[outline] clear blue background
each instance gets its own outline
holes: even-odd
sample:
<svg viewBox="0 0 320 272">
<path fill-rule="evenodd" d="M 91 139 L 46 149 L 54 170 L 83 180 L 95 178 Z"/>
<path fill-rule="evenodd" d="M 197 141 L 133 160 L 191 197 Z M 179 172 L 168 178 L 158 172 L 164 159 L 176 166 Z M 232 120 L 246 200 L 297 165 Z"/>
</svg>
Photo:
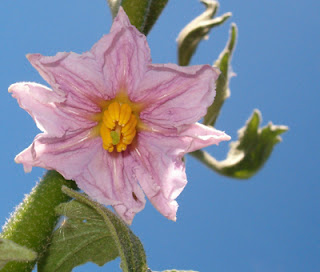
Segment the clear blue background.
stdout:
<svg viewBox="0 0 320 272">
<path fill-rule="evenodd" d="M 144 211 L 137 215 L 132 226 L 133 231 L 141 238 L 147 253 L 149 266 L 156 271 L 172 268 L 183 269 L 192 269 L 203 272 L 218 271 L 257 271 L 261 272 L 278 271 L 320 271 L 319 202 L 319 88 L 319 49 L 320 5 L 318 1 L 280 0 L 276 1 L 236 0 L 226 0 L 221 3 L 220 14 L 231 10 L 234 16 L 221 27 L 212 32 L 208 41 L 202 41 L 191 64 L 213 63 L 227 42 L 230 22 L 236 22 L 239 28 L 239 37 L 232 63 L 237 76 L 231 82 L 232 97 L 226 102 L 216 127 L 229 133 L 233 139 L 237 139 L 237 132 L 256 107 L 261 110 L 265 125 L 270 119 L 276 124 L 287 124 L 291 130 L 283 136 L 283 143 L 278 145 L 263 169 L 253 178 L 247 181 L 238 181 L 216 175 L 191 157 L 187 158 L 188 185 L 178 199 L 179 204 L 178 219 L 176 223 L 169 221 L 161 215 L 148 203 Z M 21 109 L 7 91 L 9 84 L 20 81 L 32 81 L 45 83 L 24 57 L 26 53 L 40 53 L 53 56 L 57 51 L 74 51 L 80 53 L 88 50 L 104 33 L 108 33 L 111 23 L 110 12 L 104 0 L 57 0 L 53 1 L 1 0 L 0 5 L 0 106 L 1 110 L 0 159 L 1 184 L 0 197 L 0 221 L 1 225 L 18 204 L 45 172 L 41 169 L 35 169 L 29 174 L 24 174 L 22 166 L 14 163 L 14 156 L 31 143 L 38 130 L 29 115 Z M 180 30 L 191 20 L 203 11 L 202 5 L 196 0 L 170 0 L 162 15 L 148 37 L 154 63 L 176 62 L 176 38 Z M 119 261 L 102 268 L 92 264 L 74 269 L 74 271 L 119 271 Z M 210 152 L 220 159 L 224 158 L 228 150 L 228 144 L 224 143 L 217 147 L 210 148 Z"/>
</svg>

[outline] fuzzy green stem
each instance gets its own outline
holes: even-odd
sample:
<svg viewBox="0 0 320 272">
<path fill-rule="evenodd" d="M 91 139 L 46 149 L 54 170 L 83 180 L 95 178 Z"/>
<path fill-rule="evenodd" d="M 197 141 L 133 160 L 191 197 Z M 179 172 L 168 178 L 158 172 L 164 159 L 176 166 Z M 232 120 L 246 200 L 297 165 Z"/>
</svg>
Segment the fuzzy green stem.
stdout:
<svg viewBox="0 0 320 272">
<path fill-rule="evenodd" d="M 3 228 L 3 232 L 0 234 L 0 238 L 5 238 L 31 249 L 38 253 L 38 260 L 45 250 L 46 246 L 50 240 L 51 234 L 57 223 L 58 217 L 55 213 L 55 207 L 61 203 L 67 201 L 71 198 L 61 191 L 61 187 L 64 185 L 71 188 L 76 188 L 74 181 L 67 181 L 58 173 L 54 171 L 48 171 L 41 181 L 33 188 L 31 192 L 17 208 L 15 212 Z M 32 270 L 37 260 L 30 262 L 9 262 L 0 272 L 27 272 Z"/>
</svg>

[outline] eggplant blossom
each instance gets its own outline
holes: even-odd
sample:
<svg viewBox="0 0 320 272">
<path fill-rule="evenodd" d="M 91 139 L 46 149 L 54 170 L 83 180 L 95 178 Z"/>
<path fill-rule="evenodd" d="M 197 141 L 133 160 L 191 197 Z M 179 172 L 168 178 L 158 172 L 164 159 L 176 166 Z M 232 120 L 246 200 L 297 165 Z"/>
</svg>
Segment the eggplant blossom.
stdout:
<svg viewBox="0 0 320 272">
<path fill-rule="evenodd" d="M 104 36 L 93 46 L 91 50 L 80 55 L 72 52 L 63 52 L 51 57 L 34 54 L 27 55 L 28 59 L 46 81 L 51 85 L 52 89 L 36 83 L 24 82 L 14 84 L 9 87 L 9 91 L 17 99 L 20 106 L 30 114 L 41 131 L 29 147 L 16 156 L 15 161 L 23 164 L 26 172 L 30 172 L 33 166 L 56 170 L 67 179 L 75 180 L 79 188 L 95 200 L 106 205 L 112 205 L 115 210 L 129 225 L 135 214 L 145 207 L 145 194 L 158 211 L 171 220 L 176 220 L 177 204 L 176 199 L 187 183 L 184 163 L 181 158 L 189 152 L 230 139 L 224 132 L 197 123 L 205 114 L 208 106 L 212 104 L 215 94 L 215 82 L 219 75 L 219 71 L 208 65 L 181 67 L 174 64 L 152 64 L 146 37 L 132 25 L 121 7 L 112 25 L 110 33 Z"/>
</svg>

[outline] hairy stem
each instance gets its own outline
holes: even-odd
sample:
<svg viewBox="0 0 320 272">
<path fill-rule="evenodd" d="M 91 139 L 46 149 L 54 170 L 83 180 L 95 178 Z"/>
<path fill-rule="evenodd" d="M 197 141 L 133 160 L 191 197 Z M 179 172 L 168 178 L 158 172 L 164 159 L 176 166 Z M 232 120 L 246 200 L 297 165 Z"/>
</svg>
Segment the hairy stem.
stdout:
<svg viewBox="0 0 320 272">
<path fill-rule="evenodd" d="M 60 203 L 68 201 L 70 197 L 66 195 L 61 191 L 61 187 L 64 185 L 71 188 L 76 188 L 74 181 L 67 181 L 58 173 L 54 171 L 48 171 L 41 181 L 33 188 L 31 192 L 17 208 L 14 213 L 3 228 L 3 232 L 0 234 L 0 238 L 5 238 L 15 242 L 18 244 L 33 250 L 38 253 L 38 259 L 41 256 L 50 240 L 51 234 L 57 223 L 58 217 L 55 213 L 55 207 Z M 0 272 L 25 272 L 32 271 L 37 260 L 30 262 L 9 262 Z"/>
</svg>

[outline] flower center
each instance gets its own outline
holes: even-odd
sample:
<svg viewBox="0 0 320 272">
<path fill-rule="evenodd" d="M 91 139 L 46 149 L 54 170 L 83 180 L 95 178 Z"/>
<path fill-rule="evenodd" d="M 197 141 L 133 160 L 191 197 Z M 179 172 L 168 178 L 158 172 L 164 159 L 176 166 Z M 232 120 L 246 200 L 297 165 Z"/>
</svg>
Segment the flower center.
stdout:
<svg viewBox="0 0 320 272">
<path fill-rule="evenodd" d="M 127 149 L 127 145 L 131 144 L 136 134 L 136 128 L 138 121 L 130 106 L 127 104 L 121 104 L 121 105 L 117 102 L 112 102 L 108 107 L 103 113 L 102 123 L 100 129 L 100 135 L 103 141 L 103 148 L 111 153 L 114 149 L 115 146 L 118 153 Z"/>
</svg>

